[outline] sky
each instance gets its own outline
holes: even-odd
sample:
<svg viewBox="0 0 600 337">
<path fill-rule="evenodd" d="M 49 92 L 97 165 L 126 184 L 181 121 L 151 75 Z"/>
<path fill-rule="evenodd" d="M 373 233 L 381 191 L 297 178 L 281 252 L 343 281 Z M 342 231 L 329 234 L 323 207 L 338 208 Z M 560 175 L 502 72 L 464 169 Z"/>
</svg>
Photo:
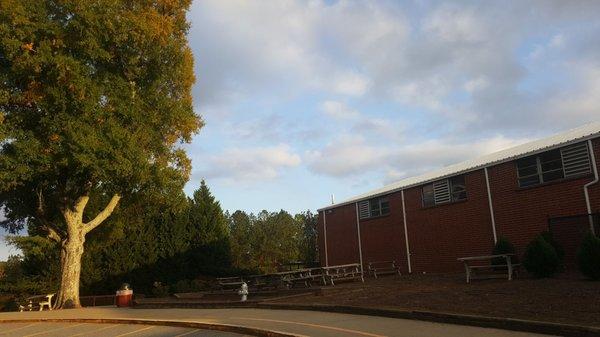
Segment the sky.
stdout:
<svg viewBox="0 0 600 337">
<path fill-rule="evenodd" d="M 600 118 L 600 1 L 415 1 L 305 1 L 195 0 L 188 16 L 191 23 L 189 42 L 195 57 L 196 84 L 193 90 L 195 110 L 207 124 L 186 148 L 193 164 L 193 172 L 185 191 L 190 195 L 204 178 L 224 209 L 256 212 L 262 210 L 312 211 L 329 204 L 332 193 L 339 201 L 398 180 L 565 130 Z M 0 260 L 8 254 L 6 247 L 0 247 Z"/>
</svg>

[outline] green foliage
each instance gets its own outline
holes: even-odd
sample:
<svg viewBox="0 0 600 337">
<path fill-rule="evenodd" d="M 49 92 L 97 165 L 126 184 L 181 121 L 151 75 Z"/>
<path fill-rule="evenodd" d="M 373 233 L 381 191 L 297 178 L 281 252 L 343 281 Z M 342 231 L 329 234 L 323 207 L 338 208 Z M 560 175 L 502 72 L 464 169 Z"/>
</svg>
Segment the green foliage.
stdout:
<svg viewBox="0 0 600 337">
<path fill-rule="evenodd" d="M 554 238 L 551 232 L 549 231 L 545 231 L 540 234 L 544 239 L 547 242 L 555 249 L 559 261 L 559 265 L 563 265 L 562 264 L 564 260 L 565 253 L 564 249 Z"/>
<path fill-rule="evenodd" d="M 26 225 L 39 228 L 41 219 L 61 232 L 65 229 L 60 209 L 72 206 L 79 196 L 88 195 L 97 200 L 116 193 L 127 196 L 138 191 L 175 180 L 186 180 L 190 171 L 190 162 L 177 143 L 190 141 L 192 136 L 202 125 L 202 120 L 193 113 L 191 90 L 194 80 L 192 54 L 188 46 L 186 14 L 190 1 L 153 1 L 127 5 L 117 1 L 103 0 L 90 3 L 75 1 L 0 0 L 0 137 L 0 206 L 4 206 L 7 220 L 1 224 L 10 230 L 16 230 Z M 92 207 L 86 211 L 86 219 L 98 211 Z"/>
<path fill-rule="evenodd" d="M 588 233 L 584 239 L 578 251 L 577 257 L 578 263 L 579 268 L 582 274 L 589 278 L 593 280 L 600 280 L 600 239 L 591 233 Z"/>
<path fill-rule="evenodd" d="M 515 249 L 511 242 L 507 238 L 503 237 L 499 237 L 492 251 L 492 255 L 507 254 L 515 254 Z M 491 262 L 493 266 L 494 265 L 501 265 L 506 264 L 506 260 L 501 257 L 499 258 L 493 258 Z M 518 263 L 518 258 L 516 255 L 511 257 L 511 263 Z"/>
<path fill-rule="evenodd" d="M 234 212 L 229 218 L 232 263 L 234 267 L 247 270 L 256 270 L 262 272 L 274 272 L 280 264 L 300 259 L 310 262 L 316 260 L 316 216 L 309 212 L 299 214 L 294 217 L 283 210 L 279 212 L 272 212 L 262 211 L 256 215 L 238 211 Z"/>
<path fill-rule="evenodd" d="M 529 272 L 538 278 L 551 277 L 558 271 L 559 265 L 559 261 L 558 256 L 553 246 L 545 240 L 542 235 L 538 235 L 535 239 L 528 244 L 524 258 L 524 265 L 528 272 Z"/>
<path fill-rule="evenodd" d="M 308 210 L 304 212 L 296 215 L 295 219 L 300 225 L 301 231 L 301 235 L 299 243 L 299 257 L 301 261 L 309 265 L 315 263 L 318 259 L 317 232 L 318 213 L 315 214 Z"/>
<path fill-rule="evenodd" d="M 151 293 L 153 297 L 160 298 L 169 297 L 170 294 L 168 285 L 165 285 L 158 281 L 157 281 L 153 283 L 152 293 L 151 291 Z"/>
<path fill-rule="evenodd" d="M 214 286 L 214 282 L 206 280 L 196 279 L 191 280 L 183 279 L 185 280 L 180 280 L 171 286 L 171 293 L 184 293 L 205 291 L 209 290 Z"/>
</svg>

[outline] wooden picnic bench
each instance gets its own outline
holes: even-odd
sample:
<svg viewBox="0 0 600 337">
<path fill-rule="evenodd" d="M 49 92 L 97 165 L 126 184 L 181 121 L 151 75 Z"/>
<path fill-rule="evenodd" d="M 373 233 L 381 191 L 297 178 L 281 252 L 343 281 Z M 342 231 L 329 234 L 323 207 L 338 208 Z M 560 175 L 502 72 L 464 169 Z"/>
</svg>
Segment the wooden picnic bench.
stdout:
<svg viewBox="0 0 600 337">
<path fill-rule="evenodd" d="M 363 283 L 364 281 L 363 273 L 360 264 L 356 263 L 354 264 L 350 264 L 322 267 L 323 272 L 326 279 L 328 279 L 331 285 L 335 285 L 334 281 L 351 280 L 356 280 L 360 279 Z"/>
<path fill-rule="evenodd" d="M 52 297 L 56 294 L 52 293 L 52 294 L 41 295 L 37 295 L 26 298 L 27 306 L 19 305 L 19 311 L 22 312 L 26 310 L 31 311 L 35 308 L 40 310 L 38 311 L 43 311 L 44 307 L 48 307 L 48 310 L 52 310 Z"/>
<path fill-rule="evenodd" d="M 241 287 L 241 286 L 244 281 L 242 277 L 224 277 L 222 278 L 217 278 L 217 281 L 219 286 L 222 291 L 231 290 L 235 290 Z"/>
<path fill-rule="evenodd" d="M 515 254 L 498 254 L 496 255 L 481 256 L 458 258 L 458 261 L 463 262 L 466 274 L 466 282 L 469 283 L 471 279 L 478 278 L 493 278 L 497 275 L 502 275 L 503 278 L 504 273 L 498 274 L 489 273 L 485 276 L 481 277 L 476 277 L 476 273 L 481 270 L 503 271 L 506 270 L 508 280 L 512 280 L 513 276 L 520 265 L 518 264 L 512 263 L 512 258 Z M 503 258 L 506 262 L 502 264 L 491 264 L 492 260 L 497 258 Z M 482 264 L 482 261 L 491 261 L 488 263 Z"/>
<path fill-rule="evenodd" d="M 272 289 L 277 289 L 284 285 L 280 275 L 270 274 L 262 274 L 260 275 L 252 275 L 247 277 L 248 281 L 249 281 L 248 285 L 253 288 L 257 290 Z"/>
<path fill-rule="evenodd" d="M 323 285 L 327 285 L 326 276 L 323 272 L 322 268 L 304 268 L 288 272 L 283 276 L 283 280 L 286 284 L 288 288 L 291 288 L 298 284 L 302 284 L 306 287 L 311 287 L 313 282 L 317 280 L 321 282 Z"/>
<path fill-rule="evenodd" d="M 401 275 L 399 267 L 396 264 L 396 260 L 390 261 L 377 261 L 368 263 L 368 274 L 378 279 L 378 275 L 392 274 L 396 274 Z"/>
</svg>

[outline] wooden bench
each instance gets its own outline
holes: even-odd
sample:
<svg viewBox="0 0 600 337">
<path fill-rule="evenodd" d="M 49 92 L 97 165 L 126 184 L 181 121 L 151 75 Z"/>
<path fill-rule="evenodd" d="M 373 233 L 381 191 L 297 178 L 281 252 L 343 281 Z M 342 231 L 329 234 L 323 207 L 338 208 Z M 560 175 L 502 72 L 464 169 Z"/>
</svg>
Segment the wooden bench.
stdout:
<svg viewBox="0 0 600 337">
<path fill-rule="evenodd" d="M 363 283 L 364 281 L 363 273 L 360 264 L 356 263 L 357 264 L 349 264 L 332 266 L 324 267 L 322 269 L 326 279 L 328 279 L 331 285 L 335 285 L 335 281 L 352 280 L 356 280 L 360 279 Z"/>
<path fill-rule="evenodd" d="M 378 279 L 378 275 L 395 274 L 401 275 L 399 268 L 396 264 L 395 260 L 390 261 L 384 261 L 368 262 L 368 274 Z"/>
<path fill-rule="evenodd" d="M 279 288 L 283 286 L 284 284 L 281 276 L 276 274 L 263 274 L 259 275 L 252 275 L 248 277 L 249 282 L 249 286 L 257 290 L 262 290 L 269 289 L 274 290 Z"/>
<path fill-rule="evenodd" d="M 498 254 L 496 255 L 469 257 L 459 258 L 458 261 L 463 262 L 466 274 L 466 282 L 469 283 L 471 279 L 480 278 L 496 278 L 499 274 L 501 278 L 507 277 L 508 280 L 512 280 L 514 275 L 521 264 L 512 263 L 512 258 L 515 254 Z M 507 275 L 504 277 L 504 273 L 500 274 L 488 273 L 484 276 L 476 276 L 477 272 L 483 270 L 489 270 L 493 271 L 502 270 L 506 268 Z M 492 260 L 497 258 L 503 258 L 506 262 L 502 264 L 491 264 Z M 481 261 L 490 261 L 490 263 L 481 264 Z"/>
<path fill-rule="evenodd" d="M 292 288 L 298 284 L 302 284 L 306 287 L 310 287 L 313 279 L 310 274 L 310 270 L 306 269 L 301 269 L 293 271 L 287 272 L 282 276 L 282 281 L 286 284 L 287 288 Z"/>
<path fill-rule="evenodd" d="M 217 278 L 217 281 L 219 286 L 222 291 L 239 289 L 244 281 L 242 277 L 226 277 L 222 278 Z"/>
<path fill-rule="evenodd" d="M 40 310 L 38 311 L 43 311 L 44 307 L 48 307 L 48 310 L 52 310 L 52 297 L 56 294 L 52 294 L 42 295 L 37 295 L 26 298 L 27 306 L 19 305 L 19 311 L 22 312 L 26 310 L 31 311 L 35 308 Z"/>
</svg>

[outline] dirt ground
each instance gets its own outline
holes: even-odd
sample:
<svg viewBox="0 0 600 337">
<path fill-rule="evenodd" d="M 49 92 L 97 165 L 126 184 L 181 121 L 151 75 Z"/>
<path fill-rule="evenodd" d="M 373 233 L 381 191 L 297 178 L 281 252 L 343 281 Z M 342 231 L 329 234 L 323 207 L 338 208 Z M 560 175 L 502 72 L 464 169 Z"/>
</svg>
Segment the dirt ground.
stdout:
<svg viewBox="0 0 600 337">
<path fill-rule="evenodd" d="M 365 283 L 357 282 L 338 284 L 334 287 L 325 287 L 322 295 L 312 295 L 283 299 L 278 302 L 310 304 L 330 304 L 432 311 L 534 320 L 551 322 L 600 326 L 600 282 L 587 281 L 576 275 L 562 275 L 557 278 L 547 279 L 539 279 L 523 278 L 510 281 L 498 279 L 486 280 L 475 280 L 466 285 L 464 275 L 454 274 L 452 275 L 427 275 L 389 276 L 378 279 L 366 278 Z"/>
</svg>

